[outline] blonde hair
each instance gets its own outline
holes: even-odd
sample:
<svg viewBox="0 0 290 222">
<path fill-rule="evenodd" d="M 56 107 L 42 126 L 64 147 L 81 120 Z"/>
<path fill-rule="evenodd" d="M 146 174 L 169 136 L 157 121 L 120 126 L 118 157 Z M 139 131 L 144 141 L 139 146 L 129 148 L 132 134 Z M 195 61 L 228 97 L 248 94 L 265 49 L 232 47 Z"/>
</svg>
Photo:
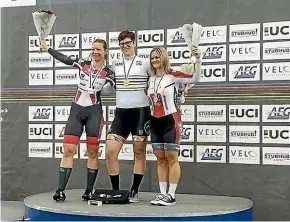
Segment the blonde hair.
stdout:
<svg viewBox="0 0 290 222">
<path fill-rule="evenodd" d="M 152 76 L 156 75 L 156 71 L 158 71 L 153 67 L 151 59 L 152 53 L 155 52 L 159 55 L 161 62 L 161 68 L 165 73 L 166 74 L 170 72 L 171 71 L 171 67 L 167 50 L 163 47 L 156 47 L 152 49 L 150 53 L 150 76 Z"/>
</svg>

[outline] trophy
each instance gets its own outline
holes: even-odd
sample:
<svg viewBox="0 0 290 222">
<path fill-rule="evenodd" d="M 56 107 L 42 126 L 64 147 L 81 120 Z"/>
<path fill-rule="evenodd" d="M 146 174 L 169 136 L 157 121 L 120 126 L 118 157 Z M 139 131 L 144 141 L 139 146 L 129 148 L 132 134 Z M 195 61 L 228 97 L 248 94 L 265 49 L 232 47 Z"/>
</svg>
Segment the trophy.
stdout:
<svg viewBox="0 0 290 222">
<path fill-rule="evenodd" d="M 56 19 L 56 17 L 52 11 L 48 10 L 40 10 L 32 13 L 33 20 L 40 40 L 43 39 L 47 38 L 50 33 Z M 41 52 L 41 48 L 40 46 L 40 50 Z"/>
<path fill-rule="evenodd" d="M 191 52 L 194 50 L 200 50 L 196 47 L 198 47 L 201 37 L 202 31 L 202 26 L 199 24 L 194 22 L 191 24 L 184 24 L 183 26 L 179 27 L 179 32 L 180 30 L 181 34 L 189 48 Z M 191 73 L 195 70 L 195 66 L 196 58 L 193 56 L 191 56 L 191 61 L 190 63 L 181 65 L 180 70 L 186 73 Z M 181 99 L 181 103 L 185 103 L 185 94 L 188 90 L 194 86 L 194 84 L 192 84 L 184 86 L 184 91 L 181 96 L 180 101 Z"/>
</svg>

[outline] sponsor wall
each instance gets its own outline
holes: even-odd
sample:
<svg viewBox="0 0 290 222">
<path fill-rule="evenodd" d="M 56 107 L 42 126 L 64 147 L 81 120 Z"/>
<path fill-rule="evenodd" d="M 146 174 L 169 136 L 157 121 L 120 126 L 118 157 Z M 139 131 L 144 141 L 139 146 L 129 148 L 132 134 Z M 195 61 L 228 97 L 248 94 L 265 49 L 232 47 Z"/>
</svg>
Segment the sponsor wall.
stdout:
<svg viewBox="0 0 290 222">
<path fill-rule="evenodd" d="M 233 97 L 227 94 L 227 87 L 238 90 L 245 86 L 289 86 L 289 23 L 288 0 L 270 1 L 266 4 L 261 0 L 243 2 L 235 0 L 223 0 L 217 5 L 215 0 L 201 1 L 196 0 L 164 1 L 114 1 L 108 0 L 94 3 L 51 5 L 58 17 L 48 42 L 51 46 L 72 57 L 85 57 L 89 55 L 89 47 L 94 37 L 106 38 L 109 48 L 109 62 L 121 56 L 116 40 L 118 32 L 128 27 L 137 33 L 137 53 L 145 59 L 153 45 L 164 45 L 169 50 L 171 62 L 176 70 L 183 62 L 187 62 L 188 54 L 186 44 L 176 29 L 180 24 L 196 21 L 205 26 L 201 43 L 204 65 L 201 80 L 194 88 L 205 93 L 208 100 L 198 96 L 192 101 L 188 100 L 182 108 L 183 117 L 182 146 L 179 157 L 182 168 L 182 176 L 177 192 L 211 195 L 241 196 L 252 199 L 255 203 L 254 220 L 284 220 L 290 218 L 289 207 L 289 190 L 287 184 L 290 184 L 289 169 L 289 113 L 290 101 L 289 97 L 270 96 L 262 101 L 253 87 L 248 93 L 256 95 L 249 98 L 236 92 Z M 3 92 L 21 92 L 26 101 L 15 100 L 14 96 L 2 100 L 1 147 L 1 176 L 2 180 L 1 193 L 2 200 L 19 200 L 31 194 L 53 191 L 57 185 L 58 167 L 62 152 L 62 131 L 69 113 L 69 102 L 51 101 L 46 97 L 39 101 L 27 93 L 36 94 L 41 91 L 49 95 L 54 90 L 75 90 L 76 72 L 72 68 L 59 63 L 46 54 L 38 52 L 39 43 L 30 13 L 40 7 L 25 7 L 3 8 L 1 12 L 2 32 L 1 38 L 2 64 L 14 64 L 1 67 L 1 85 Z M 84 188 L 86 179 L 85 169 L 86 165 L 85 140 L 85 132 L 75 156 L 74 170 L 68 188 Z M 121 160 L 121 187 L 125 189 L 131 186 L 132 155 L 130 138 L 119 156 Z M 143 180 L 141 190 L 157 192 L 158 188 L 155 159 L 148 144 L 147 157 L 148 161 L 146 175 Z M 106 123 L 102 137 L 102 144 L 114 114 L 114 103 L 104 103 Z M 109 180 L 103 159 L 101 162 L 97 183 L 98 187 L 109 187 Z M 223 87 L 225 95 L 212 93 L 208 95 L 203 89 L 215 89 Z M 161 14 L 160 9 L 170 11 L 174 8 L 174 19 L 171 13 Z M 99 155 L 100 159 L 104 158 L 104 148 L 102 145 Z"/>
<path fill-rule="evenodd" d="M 179 155 L 180 161 L 191 162 L 249 164 L 290 165 L 290 149 L 288 145 L 290 141 L 289 121 L 290 113 L 290 104 L 249 104 L 245 103 L 238 105 L 227 103 L 220 105 L 209 104 L 192 105 L 188 104 L 182 106 L 183 117 L 182 144 Z M 240 81 L 245 85 L 278 80 L 285 81 L 289 80 L 290 74 L 290 21 L 279 21 L 275 22 L 213 26 L 204 27 L 201 38 L 200 47 L 203 53 L 202 57 L 203 61 L 201 80 L 202 85 L 213 84 L 235 84 Z M 70 111 L 69 106 L 29 106 L 29 157 L 50 157 L 60 158 L 62 151 L 62 140 L 65 124 Z M 54 59 L 47 53 L 39 53 L 39 41 L 37 36 L 29 36 L 29 86 L 74 86 L 77 82 L 78 70 L 63 64 Z M 155 46 L 163 46 L 167 48 L 172 66 L 177 70 L 181 64 L 188 62 L 190 53 L 177 27 L 177 29 L 133 30 L 136 34 L 137 54 L 144 58 L 149 58 L 150 49 Z M 73 58 L 85 58 L 89 56 L 91 44 L 97 38 L 106 39 L 109 46 L 109 66 L 114 59 L 122 58 L 122 54 L 119 48 L 117 38 L 119 31 L 114 32 L 62 34 L 50 35 L 47 40 L 48 45 Z M 100 159 L 104 159 L 104 150 L 105 136 L 114 117 L 115 106 L 104 106 L 106 126 L 103 130 L 100 154 Z M 127 160 L 133 160 L 133 154 L 131 148 L 132 138 L 129 138 L 120 155 L 120 159 Z M 75 158 L 86 159 L 85 131 L 78 151 Z M 156 160 L 150 145 L 148 145 L 147 155 L 149 160 Z M 35 140 L 43 140 L 41 144 L 33 142 Z M 48 123 L 47 124 L 39 123 L 39 121 Z"/>
</svg>

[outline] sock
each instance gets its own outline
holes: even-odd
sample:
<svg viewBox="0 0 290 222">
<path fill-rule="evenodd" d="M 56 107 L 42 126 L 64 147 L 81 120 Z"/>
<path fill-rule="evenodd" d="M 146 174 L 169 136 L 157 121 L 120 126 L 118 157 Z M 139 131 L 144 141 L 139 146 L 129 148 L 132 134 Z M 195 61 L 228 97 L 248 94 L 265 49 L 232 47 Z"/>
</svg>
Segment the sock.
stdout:
<svg viewBox="0 0 290 222">
<path fill-rule="evenodd" d="M 111 183 L 113 191 L 114 190 L 119 190 L 119 175 L 110 175 Z"/>
<path fill-rule="evenodd" d="M 174 184 L 170 183 L 169 185 L 169 189 L 168 194 L 169 194 L 174 198 L 175 198 L 175 194 L 177 186 L 177 184 Z"/>
<path fill-rule="evenodd" d="M 89 190 L 93 190 L 95 182 L 97 177 L 98 171 L 98 169 L 93 169 L 87 168 L 87 189 Z"/>
<path fill-rule="evenodd" d="M 68 168 L 60 167 L 59 170 L 59 179 L 58 190 L 64 191 L 66 187 L 70 176 L 72 171 L 72 168 Z"/>
<path fill-rule="evenodd" d="M 137 194 L 138 192 L 138 190 L 140 185 L 143 178 L 143 175 L 141 174 L 134 174 L 132 188 L 131 186 L 131 191 L 132 191 L 134 190 Z"/>
<path fill-rule="evenodd" d="M 159 185 L 161 194 L 166 194 L 167 192 L 167 187 L 168 183 L 166 182 L 159 182 Z"/>
</svg>

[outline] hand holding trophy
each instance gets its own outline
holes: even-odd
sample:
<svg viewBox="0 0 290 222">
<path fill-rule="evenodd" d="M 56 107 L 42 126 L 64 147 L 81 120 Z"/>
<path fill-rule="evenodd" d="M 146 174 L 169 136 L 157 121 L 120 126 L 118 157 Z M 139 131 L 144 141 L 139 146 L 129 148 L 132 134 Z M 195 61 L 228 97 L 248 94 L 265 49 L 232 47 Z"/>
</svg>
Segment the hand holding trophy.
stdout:
<svg viewBox="0 0 290 222">
<path fill-rule="evenodd" d="M 202 32 L 202 27 L 200 24 L 193 22 L 193 24 L 184 24 L 183 26 L 179 27 L 179 31 L 180 31 L 191 52 L 191 56 L 190 63 L 181 65 L 180 70 L 186 73 L 193 73 L 195 69 L 195 65 L 196 59 L 201 57 L 201 52 L 198 47 L 200 40 Z M 194 84 L 190 84 L 192 85 L 187 85 L 184 87 L 184 91 L 181 97 L 181 103 L 185 103 L 185 95 L 190 88 L 194 86 Z"/>
<path fill-rule="evenodd" d="M 56 19 L 56 17 L 52 11 L 48 10 L 40 10 L 32 13 L 34 24 L 35 26 L 40 39 L 40 41 L 47 38 L 50 33 Z M 40 50 L 41 52 L 42 47 L 41 45 Z"/>
</svg>

